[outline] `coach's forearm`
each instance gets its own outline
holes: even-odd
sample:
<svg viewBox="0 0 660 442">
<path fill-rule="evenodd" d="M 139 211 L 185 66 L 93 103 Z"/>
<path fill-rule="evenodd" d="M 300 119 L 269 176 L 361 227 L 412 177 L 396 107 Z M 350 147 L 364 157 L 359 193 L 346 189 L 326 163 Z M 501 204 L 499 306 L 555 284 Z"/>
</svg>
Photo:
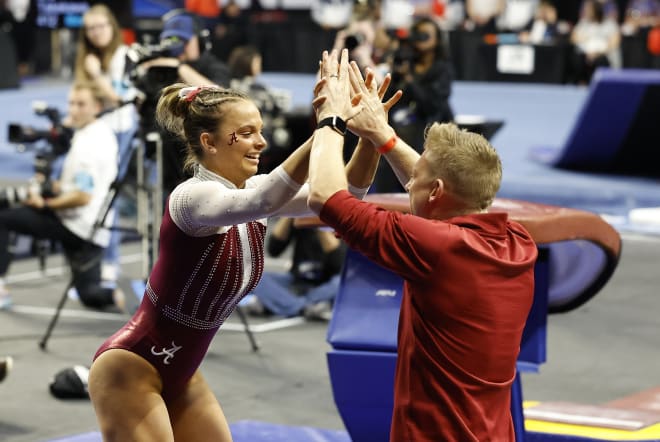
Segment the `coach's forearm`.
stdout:
<svg viewBox="0 0 660 442">
<path fill-rule="evenodd" d="M 347 184 L 346 173 L 344 169 L 343 156 L 343 136 L 330 127 L 324 127 L 315 131 L 310 159 L 309 168 L 309 172 L 310 192 L 308 200 L 308 204 L 311 210 L 318 214 L 327 200 L 337 191 L 347 189 Z"/>
</svg>

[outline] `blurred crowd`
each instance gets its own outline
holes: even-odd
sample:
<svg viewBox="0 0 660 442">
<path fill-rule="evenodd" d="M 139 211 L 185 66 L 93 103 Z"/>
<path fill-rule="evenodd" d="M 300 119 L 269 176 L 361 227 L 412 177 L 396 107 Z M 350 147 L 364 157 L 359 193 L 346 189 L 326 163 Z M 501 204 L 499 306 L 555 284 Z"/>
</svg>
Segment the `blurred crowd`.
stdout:
<svg viewBox="0 0 660 442">
<path fill-rule="evenodd" d="M 459 63 L 458 58 L 478 55 L 452 52 L 469 52 L 471 48 L 455 45 L 453 40 L 461 39 L 464 34 L 481 35 L 484 43 L 551 45 L 568 46 L 565 74 L 559 81 L 566 83 L 587 84 L 595 68 L 600 66 L 623 67 L 657 67 L 660 54 L 660 0 L 331 0 L 315 0 L 309 3 L 308 19 L 319 27 L 324 35 L 332 33 L 336 46 L 347 46 L 362 67 L 389 65 L 383 71 L 391 68 L 395 54 L 402 55 L 398 48 L 419 36 L 407 35 L 416 19 L 427 18 L 436 24 L 444 36 L 441 43 L 448 52 L 448 60 L 454 64 Z M 197 18 L 200 29 L 206 29 L 211 54 L 228 64 L 233 48 L 252 44 L 265 56 L 266 70 L 278 43 L 258 36 L 259 28 L 286 21 L 286 12 L 271 8 L 270 3 L 251 0 L 187 0 L 180 3 Z M 25 75 L 34 70 L 35 34 L 38 12 L 36 0 L 0 0 L 0 21 L 2 28 L 10 33 L 14 39 L 19 73 Z M 133 17 L 131 2 L 91 2 L 89 4 L 106 3 L 118 19 L 124 40 L 131 44 L 140 32 L 131 28 L 140 17 Z M 293 56 L 307 57 L 303 52 Z"/>
</svg>

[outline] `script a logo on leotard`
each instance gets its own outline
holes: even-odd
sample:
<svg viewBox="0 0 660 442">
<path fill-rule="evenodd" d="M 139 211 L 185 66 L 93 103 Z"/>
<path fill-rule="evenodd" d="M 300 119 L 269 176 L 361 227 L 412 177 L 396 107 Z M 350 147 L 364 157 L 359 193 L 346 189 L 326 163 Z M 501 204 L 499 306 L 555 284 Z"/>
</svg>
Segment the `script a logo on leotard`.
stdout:
<svg viewBox="0 0 660 442">
<path fill-rule="evenodd" d="M 163 347 L 162 351 L 156 351 L 153 345 L 151 349 L 151 353 L 156 356 L 165 356 L 163 360 L 163 364 L 170 365 L 170 360 L 174 358 L 176 352 L 182 348 L 182 346 L 177 346 L 172 340 L 172 347 L 168 348 Z"/>
<path fill-rule="evenodd" d="M 396 297 L 397 292 L 395 291 L 397 290 L 387 289 L 378 289 L 375 294 L 376 296 L 385 297 Z"/>
</svg>

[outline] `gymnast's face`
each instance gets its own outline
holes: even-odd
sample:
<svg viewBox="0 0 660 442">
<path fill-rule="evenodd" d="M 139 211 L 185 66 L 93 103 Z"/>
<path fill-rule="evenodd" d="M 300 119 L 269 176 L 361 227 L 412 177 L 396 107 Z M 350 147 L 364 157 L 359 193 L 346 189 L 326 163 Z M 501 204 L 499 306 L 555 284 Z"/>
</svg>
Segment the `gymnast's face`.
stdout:
<svg viewBox="0 0 660 442">
<path fill-rule="evenodd" d="M 257 173 L 261 153 L 268 146 L 262 134 L 263 122 L 259 111 L 255 104 L 247 100 L 241 100 L 236 102 L 226 104 L 223 110 L 224 118 L 217 131 L 212 137 L 212 141 L 205 150 L 205 167 L 228 179 L 239 188 L 243 187 L 246 180 Z"/>
</svg>

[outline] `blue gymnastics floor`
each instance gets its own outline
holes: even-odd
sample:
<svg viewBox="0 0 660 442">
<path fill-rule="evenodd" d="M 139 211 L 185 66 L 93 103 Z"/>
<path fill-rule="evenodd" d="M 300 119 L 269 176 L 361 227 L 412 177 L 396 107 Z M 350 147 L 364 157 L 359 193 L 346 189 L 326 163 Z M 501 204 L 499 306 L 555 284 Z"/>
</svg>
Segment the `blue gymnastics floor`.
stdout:
<svg viewBox="0 0 660 442">
<path fill-rule="evenodd" d="M 307 427 L 295 427 L 283 425 L 279 425 L 253 421 L 239 421 L 230 425 L 232 436 L 234 442 L 348 442 L 352 442 L 346 431 L 334 430 L 326 430 Z M 102 438 L 99 432 L 90 432 L 68 437 L 55 439 L 46 442 L 101 442 Z"/>
</svg>

